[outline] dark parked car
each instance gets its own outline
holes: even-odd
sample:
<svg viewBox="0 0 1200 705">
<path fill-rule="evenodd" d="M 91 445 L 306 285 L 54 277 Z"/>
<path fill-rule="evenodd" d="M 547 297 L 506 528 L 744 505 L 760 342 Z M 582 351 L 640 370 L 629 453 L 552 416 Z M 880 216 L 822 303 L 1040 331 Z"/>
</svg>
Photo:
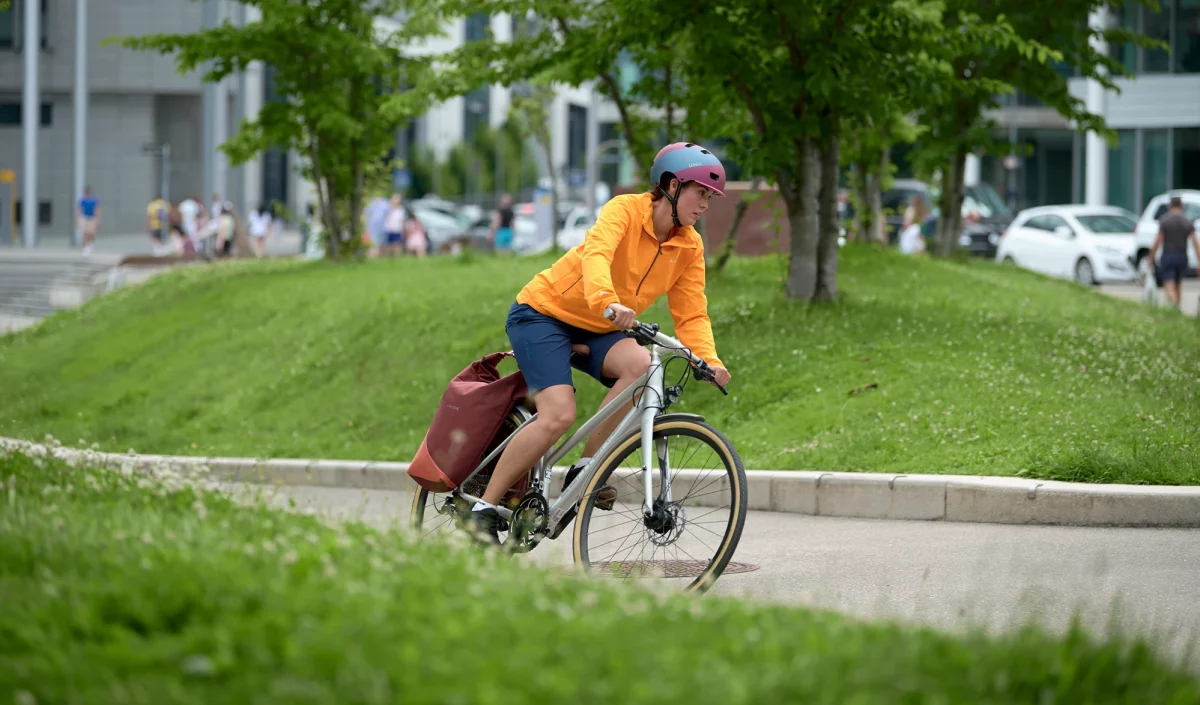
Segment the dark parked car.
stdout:
<svg viewBox="0 0 1200 705">
<path fill-rule="evenodd" d="M 1013 215 L 1004 201 L 989 184 L 982 183 L 966 187 L 962 207 L 962 230 L 957 244 L 972 255 L 994 258 L 1001 235 L 1013 219 Z M 917 195 L 923 199 L 927 211 L 933 214 L 935 221 L 939 214 L 937 203 L 940 194 L 938 189 L 918 180 L 908 179 L 896 179 L 892 188 L 883 194 L 882 203 L 885 214 L 889 244 L 893 244 L 897 241 L 903 221 L 904 211 L 913 195 Z M 936 221 L 929 230 L 936 233 Z"/>
</svg>

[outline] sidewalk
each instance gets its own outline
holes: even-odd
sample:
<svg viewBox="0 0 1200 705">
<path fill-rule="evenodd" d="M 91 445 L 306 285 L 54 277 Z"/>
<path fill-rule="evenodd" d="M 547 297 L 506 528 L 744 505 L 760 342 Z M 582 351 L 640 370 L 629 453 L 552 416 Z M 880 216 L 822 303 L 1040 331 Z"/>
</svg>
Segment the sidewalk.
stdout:
<svg viewBox="0 0 1200 705">
<path fill-rule="evenodd" d="M 99 254 L 132 255 L 153 255 L 150 238 L 144 233 L 131 233 L 127 234 L 102 234 L 97 236 L 93 248 L 93 252 Z M 281 235 L 267 238 L 266 255 L 294 255 L 300 252 L 300 233 L 296 230 L 284 230 Z M 69 251 L 80 252 L 80 247 L 74 246 L 68 236 L 44 236 L 39 239 L 35 249 L 39 251 Z M 0 252 L 7 250 L 21 250 L 25 248 L 19 246 L 13 247 L 8 242 L 0 242 Z"/>
<path fill-rule="evenodd" d="M 1192 279 L 1185 279 L 1182 286 L 1181 311 L 1186 315 L 1197 318 L 1200 307 L 1200 280 Z M 1100 286 L 1100 290 L 1113 297 L 1139 302 L 1143 302 L 1144 292 L 1142 287 L 1132 284 L 1108 284 Z M 1160 295 L 1165 299 L 1165 295 L 1160 290 Z"/>
</svg>

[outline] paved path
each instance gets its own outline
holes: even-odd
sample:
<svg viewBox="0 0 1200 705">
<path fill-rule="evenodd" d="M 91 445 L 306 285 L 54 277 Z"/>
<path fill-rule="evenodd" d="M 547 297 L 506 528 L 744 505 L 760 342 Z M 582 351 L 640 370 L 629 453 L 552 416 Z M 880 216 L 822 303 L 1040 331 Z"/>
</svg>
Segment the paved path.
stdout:
<svg viewBox="0 0 1200 705">
<path fill-rule="evenodd" d="M 1197 317 L 1200 306 L 1200 279 L 1184 279 L 1182 286 L 1181 311 L 1187 315 Z M 1101 291 L 1114 297 L 1141 302 L 1144 296 L 1142 287 L 1132 284 L 1107 284 L 1100 287 Z M 1160 292 L 1160 296 L 1165 300 L 1165 293 Z"/>
<path fill-rule="evenodd" d="M 1088 528 L 861 520 L 751 512 L 734 561 L 756 565 L 757 571 L 721 577 L 715 592 L 758 599 L 825 607 L 864 617 L 887 615 L 954 630 L 975 623 L 997 630 L 1034 616 L 1052 629 L 1063 628 L 1076 608 L 1093 627 L 1103 630 L 1118 599 L 1123 603 L 1118 623 L 1139 633 L 1163 638 L 1167 649 L 1179 654 L 1193 635 L 1200 641 L 1200 530 Z M 377 526 L 402 526 L 408 515 L 412 495 L 400 492 L 298 487 L 243 487 L 281 502 L 291 497 L 302 507 L 313 507 L 334 517 L 358 519 Z M 566 564 L 570 561 L 569 540 L 545 543 L 523 560 Z M 1192 660 L 1200 669 L 1200 653 Z"/>
<path fill-rule="evenodd" d="M 113 234 L 97 236 L 94 246 L 94 252 L 102 254 L 137 255 L 153 255 L 150 238 L 145 233 L 133 233 L 131 234 Z M 299 231 L 285 230 L 281 235 L 268 237 L 265 252 L 269 255 L 293 255 L 299 253 L 300 239 Z M 38 239 L 37 250 L 62 250 L 79 251 L 66 236 L 46 236 Z M 0 242 L 0 252 L 11 244 L 4 242 Z"/>
</svg>

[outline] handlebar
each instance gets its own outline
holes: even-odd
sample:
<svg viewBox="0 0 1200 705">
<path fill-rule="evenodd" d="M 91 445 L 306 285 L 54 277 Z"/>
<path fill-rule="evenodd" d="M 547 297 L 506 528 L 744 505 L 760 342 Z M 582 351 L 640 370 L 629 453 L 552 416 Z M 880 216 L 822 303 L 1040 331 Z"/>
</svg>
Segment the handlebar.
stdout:
<svg viewBox="0 0 1200 705">
<path fill-rule="evenodd" d="M 695 355 L 678 341 L 660 332 L 656 324 L 647 324 L 635 321 L 634 326 L 625 332 L 643 344 L 653 343 L 669 349 L 685 353 L 692 367 L 694 377 L 698 380 L 711 383 L 720 390 L 722 394 L 728 396 L 727 390 L 715 380 L 715 375 L 708 363 Z M 607 307 L 602 314 L 607 319 L 612 321 L 615 317 L 615 313 L 611 307 Z"/>
</svg>

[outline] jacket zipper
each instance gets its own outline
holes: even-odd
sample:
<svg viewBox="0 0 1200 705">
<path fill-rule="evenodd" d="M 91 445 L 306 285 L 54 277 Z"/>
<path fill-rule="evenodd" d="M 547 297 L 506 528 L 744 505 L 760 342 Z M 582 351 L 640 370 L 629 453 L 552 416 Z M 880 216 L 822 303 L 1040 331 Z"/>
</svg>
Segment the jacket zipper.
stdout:
<svg viewBox="0 0 1200 705">
<path fill-rule="evenodd" d="M 655 256 L 639 284 L 635 292 L 635 296 L 640 295 L 640 290 L 645 281 L 657 260 L 661 254 L 662 250 L 661 245 L 659 245 Z"/>
<path fill-rule="evenodd" d="M 572 285 L 562 292 L 561 291 L 560 296 L 564 296 L 572 289 L 583 279 L 581 275 Z"/>
</svg>

